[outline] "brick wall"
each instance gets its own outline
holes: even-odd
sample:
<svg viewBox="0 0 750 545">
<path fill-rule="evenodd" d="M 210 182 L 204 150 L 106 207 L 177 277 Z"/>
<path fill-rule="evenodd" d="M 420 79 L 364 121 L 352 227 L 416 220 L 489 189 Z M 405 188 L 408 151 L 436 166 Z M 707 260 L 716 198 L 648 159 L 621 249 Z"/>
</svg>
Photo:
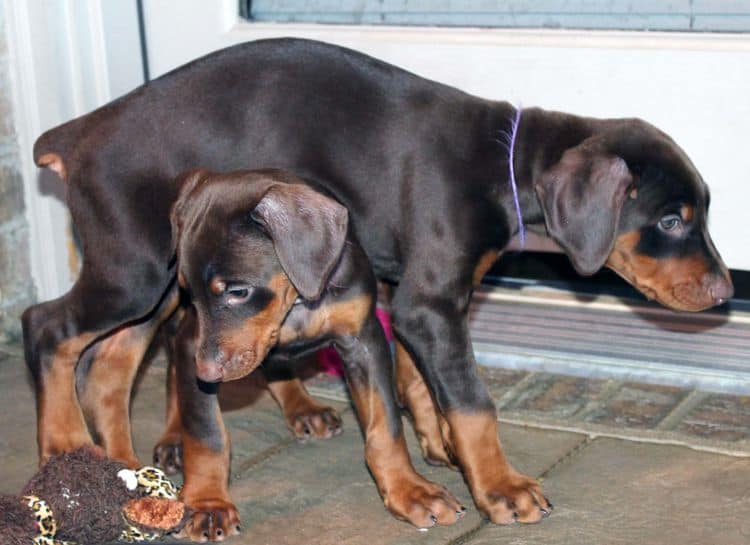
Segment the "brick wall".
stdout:
<svg viewBox="0 0 750 545">
<path fill-rule="evenodd" d="M 20 323 L 18 318 L 23 311 L 36 297 L 31 277 L 29 255 L 29 230 L 24 214 L 23 180 L 20 171 L 19 149 L 13 119 L 13 106 L 7 43 L 4 3 L 0 2 L 0 343 L 20 337 Z"/>
</svg>

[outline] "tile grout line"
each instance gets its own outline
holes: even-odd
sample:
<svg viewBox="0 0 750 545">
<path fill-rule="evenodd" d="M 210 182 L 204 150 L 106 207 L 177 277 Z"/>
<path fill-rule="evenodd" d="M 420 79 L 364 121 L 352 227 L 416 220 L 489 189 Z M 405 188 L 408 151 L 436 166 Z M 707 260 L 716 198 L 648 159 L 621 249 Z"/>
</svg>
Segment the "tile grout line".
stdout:
<svg viewBox="0 0 750 545">
<path fill-rule="evenodd" d="M 482 518 L 477 525 L 465 532 L 445 543 L 445 545 L 464 545 L 468 543 L 481 533 L 484 528 L 490 524 L 488 519 Z"/>
<path fill-rule="evenodd" d="M 703 444 L 691 440 L 691 436 L 666 437 L 668 438 L 654 437 L 644 434 L 650 432 L 667 432 L 671 430 L 658 428 L 647 430 L 642 430 L 631 428 L 617 429 L 594 427 L 577 416 L 570 425 L 542 419 L 533 418 L 511 411 L 499 411 L 497 421 L 502 424 L 508 424 L 525 428 L 556 431 L 580 434 L 592 439 L 603 437 L 638 443 L 666 445 L 688 448 L 692 450 L 742 458 L 750 457 L 750 450 L 743 445 L 736 446 Z M 320 389 L 309 387 L 310 394 L 325 399 L 348 402 L 349 398 Z M 616 381 L 609 393 L 613 395 L 623 385 Z M 697 391 L 695 400 L 699 394 L 711 395 L 701 391 Z M 686 405 L 682 407 L 688 412 L 691 408 Z"/>
<path fill-rule="evenodd" d="M 23 357 L 23 353 L 22 349 L 15 349 L 7 345 L 0 345 L 0 353 L 8 356 L 17 357 Z"/>
<path fill-rule="evenodd" d="M 538 372 L 530 371 L 527 375 L 517 382 L 495 402 L 496 409 L 500 410 L 509 405 L 511 401 L 517 397 L 521 392 L 525 390 L 528 385 L 533 382 L 538 375 Z"/>
<path fill-rule="evenodd" d="M 288 438 L 266 449 L 242 462 L 236 470 L 232 471 L 233 480 L 242 479 L 251 470 L 257 467 L 274 456 L 283 452 L 291 445 L 297 441 L 293 438 Z"/>
<path fill-rule="evenodd" d="M 596 439 L 586 435 L 581 441 L 572 447 L 538 474 L 536 478 L 541 482 L 548 476 L 550 472 L 571 460 L 592 443 Z M 447 542 L 445 545 L 467 545 L 485 529 L 490 524 L 489 520 L 482 518 L 476 526 Z"/>
<path fill-rule="evenodd" d="M 548 466 L 548 467 L 538 474 L 537 479 L 541 482 L 555 469 L 568 462 L 595 441 L 596 438 L 589 436 L 585 436 L 582 440 L 565 453 L 559 458 Z"/>
<path fill-rule="evenodd" d="M 599 409 L 606 406 L 621 390 L 624 383 L 618 380 L 610 379 L 604 387 L 603 391 L 600 397 L 587 402 L 579 411 L 572 416 L 571 420 L 575 422 L 587 423 L 585 419 L 590 415 L 593 414 Z"/>
<path fill-rule="evenodd" d="M 246 477 L 248 472 L 258 467 L 268 460 L 281 453 L 291 446 L 299 442 L 293 437 L 289 437 L 251 457 L 245 460 L 238 466 L 236 470 L 231 471 L 232 479 L 240 479 Z M 350 408 L 345 408 L 338 412 L 342 416 L 350 410 Z"/>
<path fill-rule="evenodd" d="M 656 430 L 673 430 L 683 419 L 691 411 L 711 395 L 709 393 L 697 390 L 693 390 L 678 403 L 653 429 Z"/>
<path fill-rule="evenodd" d="M 692 443 L 682 438 L 667 438 L 651 437 L 643 435 L 638 435 L 638 430 L 630 430 L 634 433 L 615 432 L 606 430 L 592 430 L 574 426 L 570 426 L 506 417 L 499 417 L 498 422 L 534 429 L 549 430 L 573 433 L 584 435 L 592 439 L 602 437 L 638 443 L 674 446 L 688 448 L 692 450 L 717 454 L 740 458 L 749 458 L 750 454 L 746 448 L 738 450 L 719 446 L 715 446 Z"/>
</svg>

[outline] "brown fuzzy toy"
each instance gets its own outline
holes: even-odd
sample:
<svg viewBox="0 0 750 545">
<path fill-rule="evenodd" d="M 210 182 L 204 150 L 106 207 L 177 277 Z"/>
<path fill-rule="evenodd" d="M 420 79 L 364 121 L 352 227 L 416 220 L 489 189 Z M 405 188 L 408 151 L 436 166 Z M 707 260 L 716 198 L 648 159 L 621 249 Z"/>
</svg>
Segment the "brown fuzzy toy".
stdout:
<svg viewBox="0 0 750 545">
<path fill-rule="evenodd" d="M 14 545 L 74 543 L 87 544 L 108 542 L 118 540 L 133 542 L 179 530 L 185 522 L 187 514 L 184 504 L 177 500 L 175 487 L 157 469 L 145 468 L 136 472 L 127 470 L 123 464 L 106 458 L 102 450 L 95 447 L 87 447 L 51 458 L 29 482 L 19 496 L 0 495 L 0 543 Z"/>
</svg>

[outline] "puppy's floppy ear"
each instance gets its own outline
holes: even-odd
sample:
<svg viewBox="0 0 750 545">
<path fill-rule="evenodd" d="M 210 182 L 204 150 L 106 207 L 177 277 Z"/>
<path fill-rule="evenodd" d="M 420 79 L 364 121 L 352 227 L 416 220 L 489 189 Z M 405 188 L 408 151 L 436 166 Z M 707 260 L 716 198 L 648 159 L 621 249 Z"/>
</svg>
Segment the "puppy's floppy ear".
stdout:
<svg viewBox="0 0 750 545">
<path fill-rule="evenodd" d="M 298 184 L 274 184 L 265 193 L 251 214 L 252 219 L 262 225 L 271 237 L 280 263 L 292 283 L 303 298 L 313 300 L 319 298 L 331 273 L 338 262 L 345 243 L 348 223 L 348 210 L 335 201 L 304 185 Z"/>
<path fill-rule="evenodd" d="M 591 275 L 601 268 L 613 249 L 621 211 L 627 195 L 628 188 L 634 181 L 626 163 L 621 157 L 597 149 L 585 142 L 579 146 L 566 150 L 559 162 L 545 171 L 534 187 L 544 212 L 547 230 L 552 238 L 562 247 L 579 273 L 583 275 Z"/>
<path fill-rule="evenodd" d="M 170 217 L 172 240 L 172 246 L 171 250 L 172 256 L 177 251 L 178 245 L 184 224 L 185 215 L 190 195 L 197 186 L 205 179 L 209 172 L 201 169 L 195 169 L 180 174 L 176 180 L 176 185 L 180 188 L 177 199 L 171 208 Z"/>
</svg>

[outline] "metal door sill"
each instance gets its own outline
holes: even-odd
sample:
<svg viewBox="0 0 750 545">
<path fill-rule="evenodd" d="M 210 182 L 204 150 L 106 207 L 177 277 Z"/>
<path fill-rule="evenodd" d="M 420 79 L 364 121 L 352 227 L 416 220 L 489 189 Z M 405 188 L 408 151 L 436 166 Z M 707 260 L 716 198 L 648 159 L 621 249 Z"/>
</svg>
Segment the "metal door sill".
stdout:
<svg viewBox="0 0 750 545">
<path fill-rule="evenodd" d="M 483 365 L 600 378 L 639 381 L 734 394 L 750 394 L 750 313 L 722 308 L 700 313 L 677 313 L 651 303 L 608 296 L 582 296 L 561 290 L 533 287 L 514 290 L 483 286 L 475 293 L 470 310 L 470 329 L 478 362 Z"/>
</svg>

